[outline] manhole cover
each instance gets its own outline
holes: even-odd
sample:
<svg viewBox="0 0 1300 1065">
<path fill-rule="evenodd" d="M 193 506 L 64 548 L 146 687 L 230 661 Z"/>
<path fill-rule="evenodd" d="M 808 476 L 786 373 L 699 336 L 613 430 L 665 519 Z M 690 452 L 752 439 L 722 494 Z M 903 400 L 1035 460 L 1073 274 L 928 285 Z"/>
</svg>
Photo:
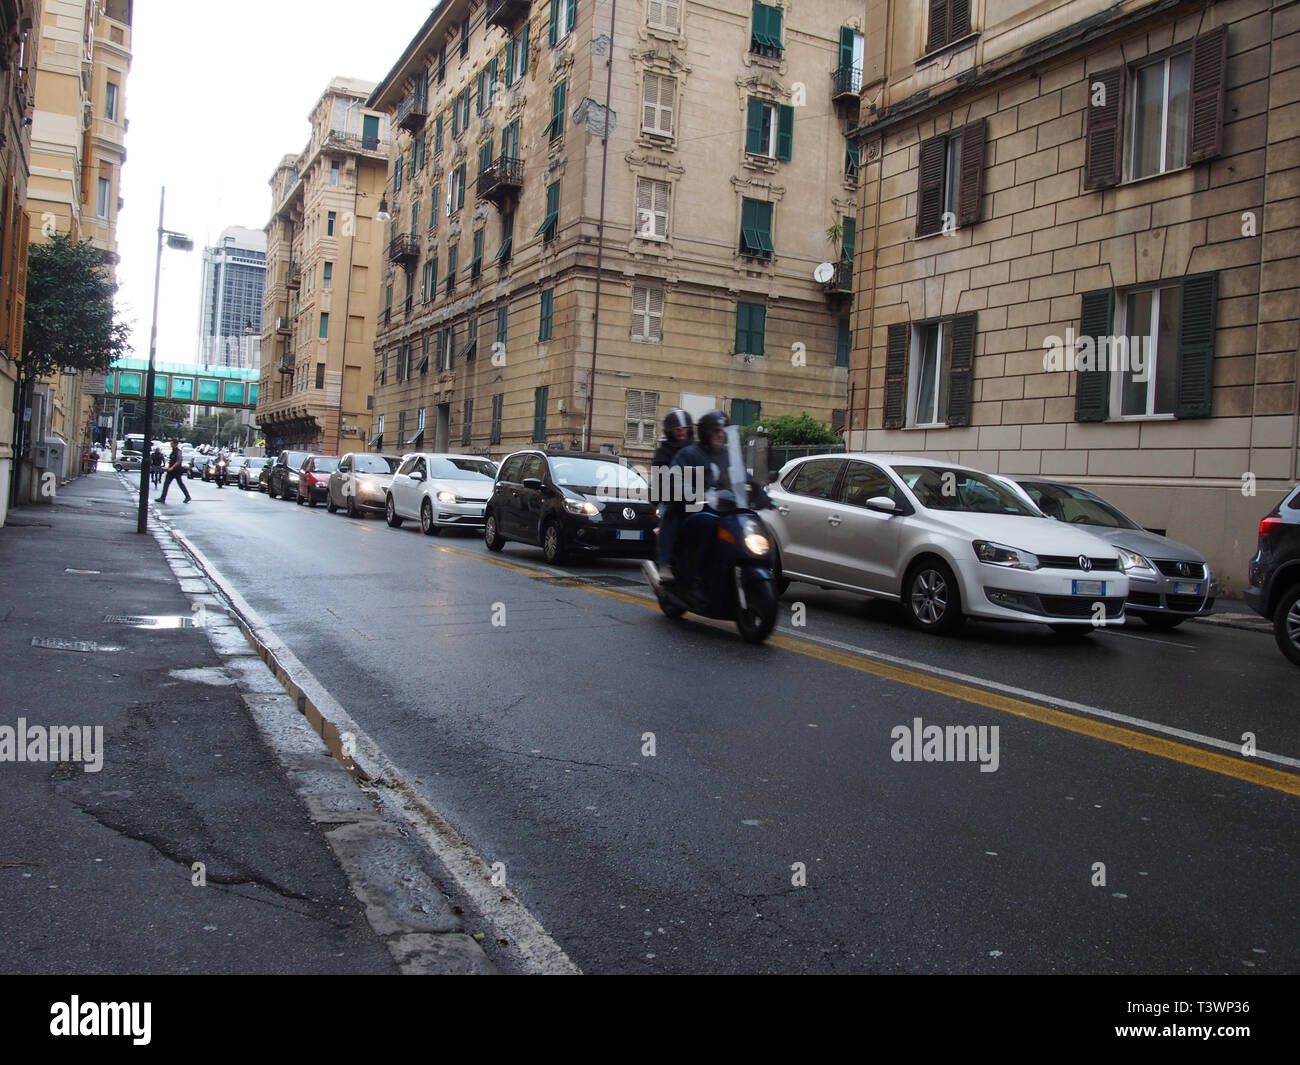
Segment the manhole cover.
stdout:
<svg viewBox="0 0 1300 1065">
<path fill-rule="evenodd" d="M 193 616 L 141 616 L 119 615 L 106 615 L 103 620 L 108 624 L 118 624 L 144 628 L 161 629 L 176 629 L 196 626 Z"/>
</svg>

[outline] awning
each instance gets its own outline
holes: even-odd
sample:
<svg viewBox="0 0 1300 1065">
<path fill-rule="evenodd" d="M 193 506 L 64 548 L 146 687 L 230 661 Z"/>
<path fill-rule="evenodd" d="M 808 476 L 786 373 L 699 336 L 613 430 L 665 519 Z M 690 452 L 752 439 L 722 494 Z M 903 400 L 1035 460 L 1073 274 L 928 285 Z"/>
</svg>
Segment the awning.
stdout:
<svg viewBox="0 0 1300 1065">
<path fill-rule="evenodd" d="M 469 340 L 460 352 L 460 358 L 467 360 L 472 359 L 476 351 L 477 339 L 477 335 Z"/>
<path fill-rule="evenodd" d="M 558 217 L 558 210 L 547 213 L 543 222 L 536 231 L 535 236 L 542 236 L 550 227 L 554 225 Z"/>
<path fill-rule="evenodd" d="M 420 429 L 406 442 L 408 447 L 415 446 L 420 443 L 424 434 L 424 429 Z"/>
<path fill-rule="evenodd" d="M 369 440 L 368 447 L 382 448 L 383 433 L 379 433 Z"/>
<path fill-rule="evenodd" d="M 508 261 L 512 244 L 512 236 L 507 236 L 503 241 L 498 252 L 494 258 L 493 262 L 503 262 Z"/>
</svg>

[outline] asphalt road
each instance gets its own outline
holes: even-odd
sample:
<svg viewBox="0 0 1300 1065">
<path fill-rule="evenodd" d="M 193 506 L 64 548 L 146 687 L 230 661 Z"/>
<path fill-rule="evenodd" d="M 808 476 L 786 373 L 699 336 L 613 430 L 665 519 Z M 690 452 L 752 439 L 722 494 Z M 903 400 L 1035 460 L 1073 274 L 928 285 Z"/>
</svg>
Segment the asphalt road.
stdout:
<svg viewBox="0 0 1300 1065">
<path fill-rule="evenodd" d="M 1071 642 L 1035 626 L 970 625 L 951 639 L 916 634 L 889 607 L 795 583 L 785 597 L 778 636 L 762 648 L 745 645 L 732 627 L 694 620 L 668 621 L 653 607 L 635 562 L 547 568 L 538 550 L 515 544 L 492 556 L 476 535 L 424 537 L 411 521 L 401 530 L 192 481 L 193 505 L 173 495 L 165 510 L 489 864 L 502 862 L 511 889 L 578 965 L 588 972 L 958 972 L 1198 973 L 1295 972 L 1300 966 L 1294 886 L 1299 878 L 1297 673 L 1265 634 L 1192 623 L 1164 634 L 1135 623 Z M 895 761 L 896 728 L 922 725 L 997 727 L 997 762 Z M 1248 732 L 1258 753 L 1241 754 Z"/>
</svg>

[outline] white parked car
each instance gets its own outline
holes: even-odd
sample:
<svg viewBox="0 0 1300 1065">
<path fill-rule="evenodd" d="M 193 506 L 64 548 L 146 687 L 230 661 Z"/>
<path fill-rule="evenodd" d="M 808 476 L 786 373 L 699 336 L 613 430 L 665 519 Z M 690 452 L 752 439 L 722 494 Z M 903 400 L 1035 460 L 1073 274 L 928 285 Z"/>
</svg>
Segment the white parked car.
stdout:
<svg viewBox="0 0 1300 1065">
<path fill-rule="evenodd" d="M 1117 549 L 1093 534 L 1047 519 L 1013 489 L 981 471 L 928 458 L 881 454 L 850 453 L 809 457 L 788 463 L 768 490 L 774 509 L 763 513 L 774 535 L 780 591 L 794 579 L 900 602 L 914 627 L 934 633 L 952 632 L 967 616 L 988 620 L 1044 623 L 1063 635 L 1085 635 L 1100 623 L 1121 624 L 1129 586 Z"/>
<path fill-rule="evenodd" d="M 435 535 L 440 529 L 455 527 L 483 528 L 485 505 L 493 490 L 498 464 L 484 458 L 465 455 L 428 453 L 412 453 L 404 456 L 388 488 L 386 500 L 386 520 L 390 527 L 400 527 L 405 519 L 419 520 L 425 535 Z"/>
<path fill-rule="evenodd" d="M 399 456 L 374 453 L 352 452 L 344 455 L 330 476 L 328 488 L 327 509 L 331 513 L 344 508 L 350 517 L 356 518 L 370 511 L 382 513 L 386 510 L 388 490 L 394 474 L 402 460 Z"/>
</svg>

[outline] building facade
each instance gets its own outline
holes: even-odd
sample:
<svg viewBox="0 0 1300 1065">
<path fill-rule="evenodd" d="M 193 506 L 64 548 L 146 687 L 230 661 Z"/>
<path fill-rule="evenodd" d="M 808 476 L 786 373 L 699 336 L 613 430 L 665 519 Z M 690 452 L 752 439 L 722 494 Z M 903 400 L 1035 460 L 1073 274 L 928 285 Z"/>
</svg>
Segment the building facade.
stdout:
<svg viewBox="0 0 1300 1065">
<path fill-rule="evenodd" d="M 30 123 L 34 92 L 35 60 L 34 45 L 39 33 L 40 5 L 34 0 L 0 3 L 0 134 L 0 527 L 4 524 L 8 512 L 15 473 L 15 446 L 21 413 L 15 409 L 18 380 L 17 361 L 22 352 L 29 222 L 25 207 L 29 173 Z"/>
<path fill-rule="evenodd" d="M 239 227 L 229 227 L 221 232 L 217 244 L 206 247 L 203 253 L 197 361 L 200 365 L 259 369 L 266 266 L 266 235 L 264 231 Z"/>
<path fill-rule="evenodd" d="M 273 215 L 266 227 L 267 271 L 261 332 L 262 372 L 256 416 L 268 450 L 291 447 L 336 453 L 364 449 L 371 425 L 376 303 L 382 259 L 382 228 L 374 219 L 382 199 L 389 147 L 388 117 L 365 105 L 374 83 L 336 77 L 311 111 L 312 136 L 302 153 L 285 157 L 271 178 Z"/>
<path fill-rule="evenodd" d="M 642 461 L 650 457 L 666 410 L 724 408 L 741 424 L 785 413 L 841 422 L 848 404 L 849 309 L 857 202 L 857 147 L 844 134 L 854 125 L 863 46 L 861 4 L 831 0 L 814 5 L 723 0 L 708 6 L 656 0 L 611 6 L 578 0 L 448 1 L 438 6 L 370 99 L 396 126 L 387 192 L 392 218 L 386 230 L 376 346 L 376 448 L 453 450 L 500 456 L 523 445 L 604 448 Z"/>
<path fill-rule="evenodd" d="M 1300 475 L 1297 360 L 1300 297 L 1300 4 L 1267 0 L 1028 3 L 893 5 L 874 0 L 867 5 L 867 45 L 861 116 L 863 173 L 862 256 L 852 374 L 861 403 L 853 415 L 850 445 L 874 450 L 939 455 L 995 472 L 1053 477 L 1091 487 L 1146 525 L 1195 545 L 1208 555 L 1226 593 L 1240 592 L 1261 516 Z"/>
</svg>

